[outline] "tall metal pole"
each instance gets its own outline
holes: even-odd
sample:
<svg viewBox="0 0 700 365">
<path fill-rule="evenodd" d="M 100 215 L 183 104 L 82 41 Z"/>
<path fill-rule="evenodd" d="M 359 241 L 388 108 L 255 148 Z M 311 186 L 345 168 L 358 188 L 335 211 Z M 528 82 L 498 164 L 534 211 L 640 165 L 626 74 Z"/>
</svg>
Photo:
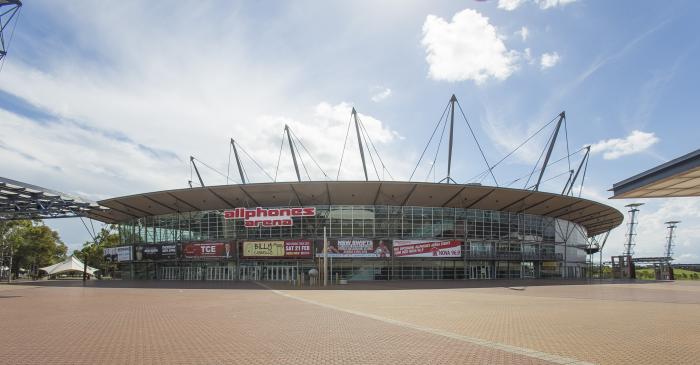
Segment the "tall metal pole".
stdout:
<svg viewBox="0 0 700 365">
<path fill-rule="evenodd" d="M 285 131 L 287 135 L 288 141 L 290 148 L 294 166 L 297 178 L 300 183 L 301 179 L 294 148 L 291 137 L 291 134 L 288 125 L 285 125 Z"/>
<path fill-rule="evenodd" d="M 363 146 L 360 132 L 358 119 L 357 114 L 357 113 L 354 107 L 353 107 L 352 111 L 352 115 L 354 118 L 355 125 L 359 148 L 362 163 L 365 179 L 367 182 L 368 180 L 368 176 L 365 159 Z"/>
<path fill-rule="evenodd" d="M 631 209 L 627 212 L 630 212 L 630 217 L 629 230 L 627 236 L 627 241 L 625 244 L 625 250 L 624 255 L 630 257 L 634 254 L 633 247 L 634 246 L 633 239 L 636 234 L 634 230 L 634 226 L 636 225 L 636 215 L 639 211 L 638 207 L 645 203 L 633 203 L 625 206 Z"/>
<path fill-rule="evenodd" d="M 195 163 L 194 158 L 193 156 L 190 156 L 190 160 L 192 165 L 193 166 L 200 183 L 201 187 L 205 187 L 201 176 Z"/>
<path fill-rule="evenodd" d="M 579 174 L 586 161 L 589 157 L 590 151 L 591 146 L 590 145 L 586 147 L 586 152 L 580 163 L 580 164 L 575 173 L 572 180 L 571 181 L 567 191 L 566 190 L 566 195 L 570 194 Z"/>
<path fill-rule="evenodd" d="M 558 121 L 551 141 L 544 161 L 536 184 L 534 190 L 538 191 L 542 178 L 544 174 L 553 150 L 558 134 L 562 122 L 565 118 L 565 113 L 566 112 L 562 111 L 559 116 L 559 120 Z"/>
<path fill-rule="evenodd" d="M 680 221 L 669 221 L 664 223 L 667 224 L 667 228 L 669 229 L 669 233 L 665 252 L 665 256 L 669 262 L 671 260 L 672 254 L 673 237 L 674 231 Z"/>
<path fill-rule="evenodd" d="M 455 95 L 453 94 L 450 100 L 451 107 L 450 122 L 449 140 L 448 151 L 448 164 L 446 181 L 449 185 L 451 178 L 451 164 L 453 145 L 453 133 L 454 125 L 455 103 L 457 100 Z"/>
<path fill-rule="evenodd" d="M 564 195 L 565 191 L 567 190 L 568 186 L 572 179 L 573 173 L 574 175 L 574 170 L 569 170 L 569 176 L 567 180 L 561 194 Z"/>
<path fill-rule="evenodd" d="M 324 225 L 324 236 L 323 257 L 323 285 L 327 287 L 328 281 L 328 242 L 327 237 L 326 228 Z"/>
<path fill-rule="evenodd" d="M 240 161 L 235 142 L 233 138 L 232 137 L 230 142 L 233 149 L 233 150 L 237 165 L 242 184 L 246 184 L 246 182 L 244 174 L 242 168 L 241 161 Z"/>
</svg>

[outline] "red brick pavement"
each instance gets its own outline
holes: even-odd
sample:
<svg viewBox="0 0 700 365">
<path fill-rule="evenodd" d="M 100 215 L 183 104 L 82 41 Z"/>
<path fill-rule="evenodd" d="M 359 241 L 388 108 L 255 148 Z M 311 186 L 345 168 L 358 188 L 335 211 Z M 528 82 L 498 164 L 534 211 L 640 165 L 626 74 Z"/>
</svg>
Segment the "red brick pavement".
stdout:
<svg viewBox="0 0 700 365">
<path fill-rule="evenodd" d="M 547 363 L 541 360 L 396 325 L 284 297 L 251 283 L 207 284 L 159 283 L 159 287 L 151 288 L 144 284 L 122 285 L 108 288 L 92 283 L 87 288 L 71 283 L 52 283 L 48 286 L 3 286 L 0 290 L 0 363 L 5 364 L 250 364 L 254 363 L 297 364 L 536 364 Z"/>
</svg>

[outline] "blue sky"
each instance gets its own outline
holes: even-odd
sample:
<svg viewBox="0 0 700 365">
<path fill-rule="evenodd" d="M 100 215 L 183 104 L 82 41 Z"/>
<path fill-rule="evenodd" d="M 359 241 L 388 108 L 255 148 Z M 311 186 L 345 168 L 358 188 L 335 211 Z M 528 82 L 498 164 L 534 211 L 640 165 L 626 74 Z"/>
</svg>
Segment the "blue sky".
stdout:
<svg viewBox="0 0 700 365">
<path fill-rule="evenodd" d="M 404 181 L 410 175 L 450 95 L 456 94 L 491 164 L 501 158 L 531 133 L 565 109 L 570 151 L 594 144 L 583 196 L 621 207 L 629 201 L 607 201 L 613 183 L 696 149 L 700 127 L 694 109 L 700 76 L 695 69 L 700 62 L 698 2 L 515 0 L 488 1 L 300 2 L 79 2 L 28 1 L 22 11 L 0 78 L 0 175 L 97 200 L 114 196 L 186 186 L 191 173 L 187 162 L 191 154 L 225 174 L 228 160 L 228 139 L 234 137 L 271 173 L 275 171 L 283 125 L 289 124 L 329 175 L 335 178 L 351 107 L 356 107 L 393 177 Z M 700 204 L 697 199 L 656 199 L 642 207 L 637 253 L 644 256 L 661 255 L 667 219 L 681 220 L 676 251 L 680 262 L 700 262 Z M 486 168 L 462 120 L 456 130 L 453 177 L 463 183 Z M 542 133 L 494 171 L 502 186 L 531 171 L 548 137 Z M 89 238 L 79 221 L 50 222 L 72 248 Z M 340 175 L 342 179 L 362 179 L 357 147 L 350 142 Z M 614 231 L 606 255 L 621 252 L 624 226 Z M 283 156 L 279 170 L 280 180 L 293 180 L 290 156 Z M 200 166 L 207 184 L 225 184 L 226 177 Z M 438 181 L 447 173 L 444 144 L 433 174 Z M 546 180 L 568 170 L 566 159 L 549 168 Z M 416 175 L 418 180 L 434 180 L 424 159 Z M 565 176 L 547 181 L 544 190 L 561 191 Z M 254 181 L 267 181 L 248 160 L 248 169 Z M 566 156 L 565 139 L 559 141 L 553 159 Z M 306 158 L 313 179 L 324 177 Z M 575 155 L 571 162 L 575 167 L 582 155 Z M 431 162 L 435 149 L 427 150 Z"/>
</svg>

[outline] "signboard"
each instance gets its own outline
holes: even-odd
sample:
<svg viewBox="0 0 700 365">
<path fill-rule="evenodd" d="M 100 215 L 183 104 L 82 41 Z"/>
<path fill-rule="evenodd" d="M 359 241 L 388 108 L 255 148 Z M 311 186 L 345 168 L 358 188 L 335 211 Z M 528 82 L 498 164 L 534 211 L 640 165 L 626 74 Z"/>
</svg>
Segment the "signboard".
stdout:
<svg viewBox="0 0 700 365">
<path fill-rule="evenodd" d="M 234 258 L 234 248 L 232 243 L 212 242 L 207 242 L 205 243 L 188 243 L 182 245 L 182 253 L 185 258 Z"/>
<path fill-rule="evenodd" d="M 225 219 L 242 219 L 246 228 L 266 227 L 293 226 L 293 217 L 310 217 L 316 215 L 316 207 L 278 208 L 270 208 L 268 209 L 260 207 L 250 209 L 244 208 L 236 208 L 232 210 L 223 211 Z"/>
<path fill-rule="evenodd" d="M 148 260 L 169 259 L 173 259 L 177 258 L 178 252 L 178 244 L 167 244 L 157 245 L 152 244 L 148 245 L 139 245 L 135 246 L 135 261 Z"/>
<path fill-rule="evenodd" d="M 461 241 L 457 240 L 394 240 L 393 245 L 394 257 L 433 257 L 456 258 L 461 257 L 462 250 L 461 247 Z"/>
<path fill-rule="evenodd" d="M 306 258 L 311 257 L 311 250 L 312 242 L 309 240 L 292 240 L 280 241 L 243 241 L 243 257 L 266 257 L 289 258 Z"/>
<path fill-rule="evenodd" d="M 132 246 L 121 246 L 117 247 L 103 248 L 103 255 L 107 261 L 116 262 L 123 262 L 132 260 Z"/>
<path fill-rule="evenodd" d="M 386 240 L 354 239 L 341 239 L 337 240 L 329 240 L 328 245 L 328 257 L 341 258 L 387 258 L 391 256 L 391 253 Z"/>
</svg>

